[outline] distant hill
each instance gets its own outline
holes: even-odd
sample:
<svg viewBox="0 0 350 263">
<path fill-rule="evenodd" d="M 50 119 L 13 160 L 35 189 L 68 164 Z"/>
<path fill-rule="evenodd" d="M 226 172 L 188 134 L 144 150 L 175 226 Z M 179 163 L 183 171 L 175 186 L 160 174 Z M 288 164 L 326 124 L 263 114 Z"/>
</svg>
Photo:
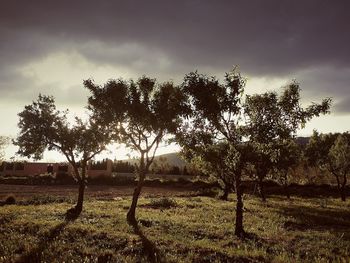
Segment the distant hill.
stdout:
<svg viewBox="0 0 350 263">
<path fill-rule="evenodd" d="M 181 158 L 178 152 L 174 152 L 174 153 L 163 154 L 161 155 L 155 156 L 155 161 L 159 160 L 161 158 L 166 158 L 167 162 L 170 166 L 178 166 L 181 170 L 185 165 L 186 167 L 186 162 Z M 302 146 L 306 146 L 310 139 L 310 137 L 297 137 L 296 140 L 297 143 Z M 126 159 L 128 160 L 123 160 L 121 161 L 132 163 L 132 164 L 138 161 L 136 160 L 138 159 Z"/>
</svg>

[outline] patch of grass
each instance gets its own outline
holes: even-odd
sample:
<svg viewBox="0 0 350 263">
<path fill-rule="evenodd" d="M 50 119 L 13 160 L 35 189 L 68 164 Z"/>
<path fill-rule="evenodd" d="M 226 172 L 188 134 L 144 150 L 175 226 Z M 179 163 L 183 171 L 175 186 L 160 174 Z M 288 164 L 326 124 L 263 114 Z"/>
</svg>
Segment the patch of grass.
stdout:
<svg viewBox="0 0 350 263">
<path fill-rule="evenodd" d="M 243 240 L 234 237 L 234 221 L 235 201 L 226 202 L 208 197 L 175 197 L 170 199 L 140 198 L 137 213 L 139 225 L 137 230 L 127 224 L 125 207 L 130 205 L 131 197 L 111 201 L 90 199 L 85 202 L 83 212 L 77 220 L 68 223 L 64 221 L 65 211 L 72 206 L 70 202 L 49 202 L 41 204 L 20 204 L 5 206 L 0 209 L 0 262 L 12 262 L 16 260 L 55 262 L 148 262 L 152 253 L 156 253 L 163 261 L 170 262 L 347 262 L 350 256 L 350 202 L 344 203 L 336 199 L 328 199 L 326 207 L 320 205 L 320 200 L 314 199 L 294 198 L 290 201 L 282 197 L 272 196 L 265 205 L 256 197 L 245 195 L 245 206 L 244 221 L 245 229 L 250 235 Z M 149 209 L 151 204 L 157 209 Z"/>
<path fill-rule="evenodd" d="M 177 205 L 177 203 L 174 199 L 166 197 L 161 197 L 163 198 L 151 199 L 151 200 L 148 204 L 142 205 L 145 207 L 150 207 L 156 209 L 167 209 L 178 206 Z"/>
</svg>

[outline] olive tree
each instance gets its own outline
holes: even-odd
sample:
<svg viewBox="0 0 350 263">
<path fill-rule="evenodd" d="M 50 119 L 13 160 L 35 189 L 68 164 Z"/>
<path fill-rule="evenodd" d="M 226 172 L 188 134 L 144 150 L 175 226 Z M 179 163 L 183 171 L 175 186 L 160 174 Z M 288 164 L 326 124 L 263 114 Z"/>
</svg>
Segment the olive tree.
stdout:
<svg viewBox="0 0 350 263">
<path fill-rule="evenodd" d="M 132 224 L 137 223 L 135 215 L 137 203 L 143 186 L 146 175 L 149 171 L 152 164 L 159 145 L 171 136 L 176 130 L 179 124 L 180 116 L 185 113 L 184 97 L 179 88 L 169 81 L 158 85 L 155 80 L 144 76 L 135 81 L 111 80 L 102 86 L 97 85 L 91 80 L 85 81 L 85 86 L 92 94 L 89 100 L 89 107 L 100 121 L 108 126 L 114 131 L 113 136 L 115 141 L 126 145 L 126 147 L 139 154 L 139 160 L 137 165 L 138 183 L 133 193 L 132 202 L 127 215 L 127 221 Z"/>
<path fill-rule="evenodd" d="M 206 141 L 204 137 L 200 138 L 200 133 L 196 137 L 192 132 L 191 136 L 183 134 L 181 143 L 182 147 L 181 152 L 182 157 L 187 161 L 195 165 L 206 175 L 211 176 L 217 179 L 221 187 L 222 185 L 223 194 L 220 198 L 227 201 L 229 194 L 234 187 L 234 176 L 224 157 L 226 156 L 229 151 L 229 144 L 225 141 L 220 142 L 216 142 L 208 135 Z"/>
<path fill-rule="evenodd" d="M 211 144 L 216 145 L 225 140 L 228 144 L 228 151 L 222 158 L 230 156 L 229 160 L 230 166 L 226 167 L 225 170 L 230 167 L 235 185 L 237 201 L 236 206 L 236 214 L 235 235 L 242 237 L 245 233 L 243 227 L 243 192 L 241 182 L 241 171 L 240 167 L 243 163 L 243 157 L 238 146 L 242 141 L 242 137 L 241 128 L 239 124 L 239 119 L 241 112 L 241 99 L 246 81 L 236 69 L 235 69 L 225 75 L 224 83 L 220 83 L 215 77 L 209 77 L 196 72 L 192 72 L 185 76 L 182 86 L 183 93 L 186 95 L 189 108 L 191 109 L 191 113 L 188 117 L 184 119 L 177 135 L 177 142 L 183 147 L 188 149 L 193 147 L 193 143 L 199 147 L 193 148 L 196 154 L 201 155 L 201 150 Z"/>
<path fill-rule="evenodd" d="M 293 138 L 288 140 L 282 140 L 276 145 L 277 149 L 277 155 L 276 162 L 274 168 L 274 172 L 275 178 L 284 188 L 285 193 L 288 199 L 290 199 L 289 183 L 291 175 L 298 165 L 300 164 L 302 156 L 302 152 L 300 147 Z"/>
<path fill-rule="evenodd" d="M 324 114 L 329 113 L 331 99 L 325 99 L 319 104 L 314 103 L 304 108 L 301 106 L 300 87 L 297 82 L 293 82 L 284 88 L 283 92 L 279 95 L 275 92 L 266 92 L 262 94 L 248 95 L 246 98 L 244 108 L 246 119 L 246 130 L 249 140 L 253 146 L 256 156 L 253 162 L 256 171 L 256 175 L 262 200 L 265 202 L 266 198 L 263 187 L 263 181 L 271 170 L 274 168 L 278 160 L 278 149 L 277 145 L 283 140 L 295 138 L 297 130 L 304 127 L 306 123 L 314 117 Z"/>
<path fill-rule="evenodd" d="M 346 187 L 347 181 L 350 171 L 350 134 L 348 133 L 339 134 L 339 133 L 320 134 L 315 130 L 305 150 L 305 154 L 309 164 L 318 166 L 329 171 L 335 178 L 337 182 L 337 187 L 342 201 L 346 201 Z"/>
<path fill-rule="evenodd" d="M 72 124 L 68 122 L 67 117 L 68 111 L 63 112 L 56 109 L 54 98 L 50 96 L 39 95 L 38 99 L 29 105 L 25 106 L 24 110 L 18 114 L 19 118 L 18 126 L 20 130 L 18 137 L 13 143 L 19 147 L 17 154 L 28 158 L 32 158 L 36 160 L 42 159 L 45 150 L 56 151 L 63 154 L 73 169 L 73 176 L 78 183 L 79 187 L 78 198 L 76 206 L 68 211 L 68 216 L 74 217 L 79 215 L 83 209 L 84 191 L 86 186 L 87 176 L 86 172 L 88 162 L 98 154 L 105 150 L 105 145 L 109 143 L 109 133 L 106 129 L 92 120 L 85 122 L 78 118 Z"/>
</svg>

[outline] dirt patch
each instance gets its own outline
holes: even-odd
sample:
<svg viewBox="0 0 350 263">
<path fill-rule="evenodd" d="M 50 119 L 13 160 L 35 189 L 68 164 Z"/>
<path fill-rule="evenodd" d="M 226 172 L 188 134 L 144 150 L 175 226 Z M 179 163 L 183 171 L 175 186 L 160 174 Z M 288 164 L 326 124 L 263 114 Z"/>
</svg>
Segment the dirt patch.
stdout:
<svg viewBox="0 0 350 263">
<path fill-rule="evenodd" d="M 74 185 L 58 185 L 54 186 L 32 185 L 10 185 L 0 184 L 0 201 L 10 194 L 16 197 L 16 199 L 27 199 L 33 196 L 47 195 L 65 197 L 71 197 L 73 198 L 77 195 L 78 187 Z M 118 197 L 131 196 L 133 192 L 133 186 L 119 186 L 97 185 L 92 185 L 87 187 L 86 192 L 86 197 L 97 198 L 103 200 L 111 200 Z M 189 196 L 193 195 L 193 191 L 191 189 L 178 187 L 162 186 L 164 187 L 144 187 L 142 191 L 142 196 L 147 197 L 176 197 Z"/>
</svg>

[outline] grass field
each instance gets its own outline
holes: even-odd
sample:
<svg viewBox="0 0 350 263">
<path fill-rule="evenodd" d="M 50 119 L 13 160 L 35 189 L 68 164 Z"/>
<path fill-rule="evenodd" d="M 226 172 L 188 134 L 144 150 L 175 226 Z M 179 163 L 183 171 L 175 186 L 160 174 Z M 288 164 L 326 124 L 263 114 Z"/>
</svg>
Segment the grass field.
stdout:
<svg viewBox="0 0 350 263">
<path fill-rule="evenodd" d="M 76 221 L 67 222 L 64 217 L 65 211 L 75 203 L 70 197 L 50 198 L 43 196 L 20 204 L 0 206 L 0 262 L 147 262 L 151 261 L 170 262 L 350 262 L 350 202 L 342 202 L 337 199 L 298 198 L 294 197 L 289 202 L 284 196 L 271 196 L 267 203 L 263 203 L 255 196 L 245 195 L 245 204 L 244 225 L 250 236 L 242 241 L 233 235 L 234 223 L 234 210 L 235 206 L 234 195 L 230 195 L 230 201 L 226 202 L 211 197 L 177 196 L 172 197 L 147 196 L 140 199 L 137 213 L 139 224 L 136 228 L 129 226 L 125 219 L 131 197 L 129 195 L 101 200 L 96 196 L 88 196 L 83 212 Z"/>
</svg>

